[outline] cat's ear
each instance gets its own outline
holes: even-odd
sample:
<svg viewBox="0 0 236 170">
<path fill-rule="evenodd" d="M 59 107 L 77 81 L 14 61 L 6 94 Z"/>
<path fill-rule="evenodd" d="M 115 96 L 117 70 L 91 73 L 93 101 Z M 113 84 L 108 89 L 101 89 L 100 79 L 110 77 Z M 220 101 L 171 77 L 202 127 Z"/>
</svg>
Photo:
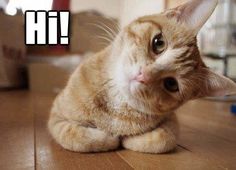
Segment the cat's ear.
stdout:
<svg viewBox="0 0 236 170">
<path fill-rule="evenodd" d="M 195 34 L 199 33 L 198 32 L 208 19 L 211 15 L 216 7 L 218 3 L 218 0 L 190 0 L 190 1 L 184 4 L 173 9 L 168 10 L 163 14 L 170 18 L 174 18 L 178 20 L 176 21 L 183 23 L 195 31 Z"/>
<path fill-rule="evenodd" d="M 212 97 L 219 96 L 232 95 L 236 94 L 236 83 L 233 82 L 233 81 L 226 77 L 213 72 L 210 69 L 206 68 L 200 71 L 203 72 L 200 74 L 205 77 L 203 82 L 204 84 L 202 88 L 199 92 L 200 92 L 199 97 Z"/>
</svg>

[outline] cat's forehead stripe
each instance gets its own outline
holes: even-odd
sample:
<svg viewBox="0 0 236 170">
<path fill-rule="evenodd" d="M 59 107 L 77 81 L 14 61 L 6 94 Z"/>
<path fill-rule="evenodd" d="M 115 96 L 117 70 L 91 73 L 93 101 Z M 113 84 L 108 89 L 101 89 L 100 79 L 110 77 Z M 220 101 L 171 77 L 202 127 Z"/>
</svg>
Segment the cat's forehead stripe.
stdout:
<svg viewBox="0 0 236 170">
<path fill-rule="evenodd" d="M 150 37 L 153 30 L 153 25 L 156 31 L 157 30 L 161 31 L 161 26 L 157 23 L 151 20 L 139 21 L 139 20 L 137 21 L 130 26 L 128 27 L 126 31 L 129 37 L 136 40 L 137 42 L 138 43 L 142 41 L 144 39 L 149 40 Z"/>
<path fill-rule="evenodd" d="M 140 24 L 144 23 L 148 23 L 156 27 L 161 30 L 162 28 L 162 26 L 158 23 L 153 20 L 138 20 L 137 23 Z"/>
</svg>

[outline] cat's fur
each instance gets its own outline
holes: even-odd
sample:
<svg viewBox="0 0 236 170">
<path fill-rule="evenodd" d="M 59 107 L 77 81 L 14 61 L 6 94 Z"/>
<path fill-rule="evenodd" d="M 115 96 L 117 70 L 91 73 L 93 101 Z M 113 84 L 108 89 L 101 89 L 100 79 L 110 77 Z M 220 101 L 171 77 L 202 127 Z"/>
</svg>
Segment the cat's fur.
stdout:
<svg viewBox="0 0 236 170">
<path fill-rule="evenodd" d="M 178 125 L 175 114 L 172 112 L 177 108 L 189 100 L 202 97 L 229 94 L 236 92 L 236 85 L 230 80 L 224 77 L 211 72 L 205 65 L 200 57 L 197 45 L 196 38 L 197 33 L 213 11 L 217 3 L 217 0 L 193 0 L 188 3 L 174 9 L 168 10 L 163 13 L 155 15 L 142 17 L 134 21 L 122 30 L 111 45 L 102 51 L 84 61 L 76 70 L 72 75 L 66 87 L 56 99 L 52 108 L 48 125 L 50 132 L 55 140 L 62 146 L 67 149 L 80 152 L 91 152 L 106 151 L 116 149 L 120 144 L 125 148 L 136 151 L 152 153 L 162 153 L 172 150 L 176 145 L 176 139 L 178 135 Z M 159 55 L 155 55 L 150 48 L 150 42 L 157 33 L 162 33 L 165 40 L 166 46 L 165 51 Z M 179 91 L 175 93 L 171 93 L 165 90 L 163 86 L 163 78 L 171 76 L 175 77 L 179 84 Z M 136 78 L 140 76 L 148 82 L 143 83 Z"/>
</svg>

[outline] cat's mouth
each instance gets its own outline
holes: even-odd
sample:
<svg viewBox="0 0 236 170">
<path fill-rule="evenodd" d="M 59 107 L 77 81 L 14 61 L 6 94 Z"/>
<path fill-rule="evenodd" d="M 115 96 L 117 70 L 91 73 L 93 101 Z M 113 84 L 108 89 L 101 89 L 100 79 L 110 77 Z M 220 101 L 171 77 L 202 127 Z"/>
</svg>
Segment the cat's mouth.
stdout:
<svg viewBox="0 0 236 170">
<path fill-rule="evenodd" d="M 144 84 L 139 82 L 139 81 L 134 80 L 130 82 L 129 87 L 130 85 L 130 90 L 139 90 L 144 88 L 147 86 Z"/>
<path fill-rule="evenodd" d="M 130 77 L 129 82 L 129 91 L 132 96 L 136 98 L 138 96 L 144 92 L 141 91 L 145 91 L 147 88 L 148 82 L 147 77 L 143 74 L 141 70 L 138 71 Z"/>
<path fill-rule="evenodd" d="M 148 93 L 149 95 L 148 90 L 149 90 L 147 85 L 139 81 L 135 80 L 131 80 L 129 84 L 129 92 L 131 95 L 133 97 L 139 100 L 141 100 L 148 97 Z"/>
</svg>

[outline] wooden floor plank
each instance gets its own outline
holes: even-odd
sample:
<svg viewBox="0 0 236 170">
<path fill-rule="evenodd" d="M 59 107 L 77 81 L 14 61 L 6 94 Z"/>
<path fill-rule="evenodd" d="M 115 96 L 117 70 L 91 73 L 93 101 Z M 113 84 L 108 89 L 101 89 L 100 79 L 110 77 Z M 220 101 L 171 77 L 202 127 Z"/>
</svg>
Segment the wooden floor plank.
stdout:
<svg viewBox="0 0 236 170">
<path fill-rule="evenodd" d="M 49 110 L 54 97 L 53 95 L 31 93 L 26 91 L 20 91 L 16 92 L 0 92 L 0 169 L 8 170 L 17 169 L 34 169 L 36 160 L 36 169 L 43 169 L 57 170 L 64 169 L 140 169 L 195 169 L 236 169 L 236 142 L 236 117 L 229 113 L 230 103 L 213 102 L 204 100 L 192 101 L 177 111 L 181 126 L 180 138 L 178 142 L 179 146 L 175 152 L 157 155 L 153 154 L 146 154 L 125 150 L 121 150 L 112 152 L 91 154 L 83 154 L 71 152 L 65 150 L 54 142 L 48 133 L 46 126 Z M 35 128 L 35 151 L 34 148 L 34 124 Z"/>
<path fill-rule="evenodd" d="M 227 102 L 219 102 L 204 100 L 199 100 L 190 102 L 183 107 L 178 110 L 177 114 L 180 122 L 181 128 L 179 143 L 183 146 L 187 148 L 196 154 L 202 157 L 209 159 L 225 169 L 236 169 L 236 163 L 235 165 L 236 157 L 236 125 L 236 117 L 229 112 L 231 103 Z"/>
<path fill-rule="evenodd" d="M 34 169 L 34 150 L 33 129 L 34 131 L 33 124 L 33 116 L 30 102 L 31 102 L 29 95 L 25 92 L 0 92 L 0 169 L 8 170 L 22 169 L 26 170 Z"/>
<path fill-rule="evenodd" d="M 219 138 L 215 136 L 208 133 L 205 133 L 201 131 L 191 129 L 191 127 L 188 127 L 183 125 L 182 127 L 181 125 L 181 130 L 180 134 L 179 143 L 180 145 L 185 147 L 197 155 L 205 159 L 209 159 L 211 162 L 215 162 L 215 165 L 219 166 L 225 169 L 232 169 L 232 170 L 236 169 L 236 163 L 235 165 L 236 159 L 236 146 L 234 142 L 230 142 L 221 138 Z"/>
<path fill-rule="evenodd" d="M 203 131 L 221 138 L 231 141 L 236 142 L 236 135 L 232 135 L 232 134 L 236 134 L 236 116 L 230 113 L 230 107 L 231 103 L 227 102 L 216 102 L 205 100 L 196 100 L 198 101 L 193 101 L 180 108 L 177 112 L 178 118 L 181 123 L 187 126 L 189 126 L 200 131 Z"/>
<path fill-rule="evenodd" d="M 164 154 L 147 154 L 141 153 L 125 150 L 118 152 L 120 156 L 136 169 L 143 169 L 154 170 L 158 169 L 163 170 L 174 170 L 172 169 L 179 170 L 190 170 L 188 169 L 194 170 L 198 170 L 209 169 L 213 170 L 218 169 L 222 169 L 222 168 L 214 164 L 206 159 L 204 159 L 186 150 L 179 147 L 174 151 L 175 152 Z"/>
<path fill-rule="evenodd" d="M 45 96 L 37 96 L 35 99 L 36 129 L 36 149 L 37 169 L 50 170 L 60 170 L 71 169 L 69 170 L 78 169 L 93 169 L 91 170 L 98 169 L 133 169 L 129 165 L 114 152 L 100 153 L 82 154 L 68 151 L 64 149 L 60 146 L 55 143 L 49 135 L 46 127 L 46 123 L 48 118 L 49 108 L 51 107 L 51 103 L 53 98 L 50 95 L 49 97 Z"/>
</svg>

